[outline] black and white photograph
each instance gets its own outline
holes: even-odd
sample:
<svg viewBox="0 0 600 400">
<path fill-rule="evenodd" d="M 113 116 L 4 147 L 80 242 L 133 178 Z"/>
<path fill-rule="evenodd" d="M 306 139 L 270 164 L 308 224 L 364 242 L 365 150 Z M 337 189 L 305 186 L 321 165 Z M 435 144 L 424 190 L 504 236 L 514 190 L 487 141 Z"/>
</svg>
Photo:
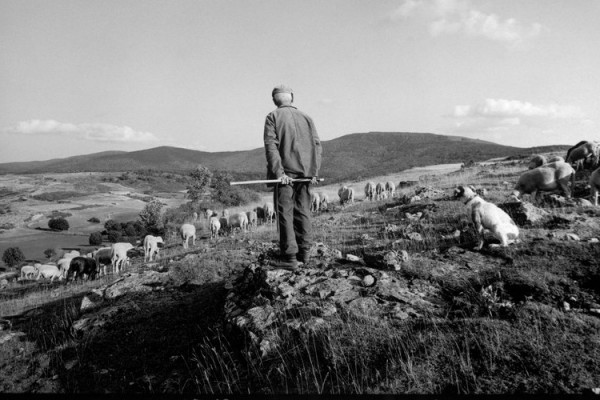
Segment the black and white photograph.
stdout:
<svg viewBox="0 0 600 400">
<path fill-rule="evenodd" d="M 600 1 L 589 0 L 0 0 L 0 395 L 125 396 L 231 399 L 239 398 L 449 396 L 600 395 Z"/>
</svg>

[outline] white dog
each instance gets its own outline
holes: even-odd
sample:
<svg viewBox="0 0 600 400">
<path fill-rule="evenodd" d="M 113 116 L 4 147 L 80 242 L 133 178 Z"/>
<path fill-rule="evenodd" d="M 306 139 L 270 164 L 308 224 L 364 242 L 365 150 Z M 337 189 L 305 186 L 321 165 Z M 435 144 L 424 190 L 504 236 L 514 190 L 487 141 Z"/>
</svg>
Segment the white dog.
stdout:
<svg viewBox="0 0 600 400">
<path fill-rule="evenodd" d="M 501 241 L 501 246 L 506 247 L 510 243 L 516 242 L 519 234 L 519 229 L 509 215 L 497 206 L 484 200 L 469 187 L 459 186 L 454 192 L 454 197 L 461 200 L 470 210 L 472 220 L 481 239 L 475 249 L 480 251 L 484 243 L 484 229 L 491 231 L 495 237 Z M 498 247 L 497 243 L 489 246 L 492 247 Z"/>
</svg>

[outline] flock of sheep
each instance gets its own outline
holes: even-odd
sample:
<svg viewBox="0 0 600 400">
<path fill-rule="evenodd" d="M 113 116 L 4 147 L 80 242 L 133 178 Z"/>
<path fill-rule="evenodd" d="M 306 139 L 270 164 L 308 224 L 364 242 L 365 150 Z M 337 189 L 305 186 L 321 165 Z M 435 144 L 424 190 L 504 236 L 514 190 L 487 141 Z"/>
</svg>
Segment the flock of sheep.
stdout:
<svg viewBox="0 0 600 400">
<path fill-rule="evenodd" d="M 532 158 L 528 166 L 529 169 L 520 176 L 511 196 L 516 199 L 526 194 L 530 195 L 535 203 L 540 192 L 558 191 L 570 199 L 576 172 L 583 170 L 592 170 L 589 181 L 593 204 L 598 206 L 598 194 L 600 190 L 600 142 L 582 141 L 568 150 L 566 158 L 556 157 L 548 159 L 539 155 Z M 131 262 L 126 252 L 134 248 L 132 244 L 121 241 L 82 256 L 77 250 L 66 253 L 55 263 L 27 265 L 21 268 L 21 279 L 75 280 L 85 277 L 92 279 L 106 274 L 109 264 L 114 272 L 118 273 Z M 500 238 L 503 246 L 508 245 L 507 232 L 514 240 L 518 235 L 518 231 L 511 220 L 496 206 L 480 199 L 475 201 L 478 194 L 473 192 L 468 188 L 460 187 L 454 196 L 463 198 L 469 207 L 476 227 L 481 234 L 484 228 L 491 231 Z M 220 235 L 234 233 L 235 228 L 245 232 L 257 227 L 259 223 L 272 223 L 276 217 L 273 203 L 267 203 L 262 207 L 257 207 L 250 211 L 230 214 L 227 209 L 223 210 L 220 217 L 214 210 L 206 210 L 204 215 L 208 222 L 211 240 Z M 365 200 L 377 201 L 395 197 L 396 186 L 392 181 L 382 183 L 368 182 L 364 187 Z M 147 235 L 143 240 L 144 261 L 151 261 L 159 255 L 159 243 L 164 243 L 162 237 Z M 311 196 L 311 212 L 326 211 L 331 201 L 325 193 L 312 191 Z M 189 240 L 194 247 L 196 238 L 196 226 L 191 223 L 183 223 L 180 228 L 180 233 L 184 250 L 189 248 Z M 354 202 L 355 193 L 353 187 L 343 186 L 337 190 L 341 206 Z M 194 220 L 199 217 L 194 212 Z"/>
</svg>

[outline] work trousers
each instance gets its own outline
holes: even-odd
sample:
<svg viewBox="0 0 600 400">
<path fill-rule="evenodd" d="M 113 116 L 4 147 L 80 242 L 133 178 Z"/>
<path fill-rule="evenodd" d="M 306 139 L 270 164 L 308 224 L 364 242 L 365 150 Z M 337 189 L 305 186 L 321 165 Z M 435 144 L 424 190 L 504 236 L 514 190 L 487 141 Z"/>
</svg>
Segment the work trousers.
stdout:
<svg viewBox="0 0 600 400">
<path fill-rule="evenodd" d="M 274 203 L 278 219 L 278 225 L 280 237 L 280 249 L 282 257 L 291 258 L 295 258 L 298 253 L 301 258 L 308 253 L 311 246 L 310 195 L 308 182 L 297 182 L 290 185 L 286 185 L 276 184 L 274 191 Z"/>
</svg>

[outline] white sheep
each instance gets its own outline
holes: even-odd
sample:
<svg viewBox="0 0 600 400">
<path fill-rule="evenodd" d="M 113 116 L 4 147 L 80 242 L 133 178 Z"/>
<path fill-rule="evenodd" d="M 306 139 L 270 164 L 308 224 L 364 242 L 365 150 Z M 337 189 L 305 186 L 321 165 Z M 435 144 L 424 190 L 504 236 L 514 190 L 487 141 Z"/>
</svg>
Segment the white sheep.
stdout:
<svg viewBox="0 0 600 400">
<path fill-rule="evenodd" d="M 257 223 L 258 219 L 257 212 L 253 210 L 247 212 L 246 213 L 248 220 L 248 226 L 250 229 L 251 230 L 257 227 L 258 221 Z"/>
<path fill-rule="evenodd" d="M 112 264 L 111 255 L 112 251 L 112 247 L 103 247 L 95 251 L 94 258 L 96 262 L 99 273 L 101 270 L 102 272 L 102 275 L 107 276 L 107 266 Z M 104 265 L 103 266 L 102 270 L 100 269 L 100 265 Z"/>
<path fill-rule="evenodd" d="M 131 243 L 125 242 L 118 242 L 120 243 L 115 243 L 111 245 L 111 262 L 113 269 L 115 273 L 120 273 L 121 271 L 127 263 L 128 257 L 126 252 L 134 247 Z"/>
<path fill-rule="evenodd" d="M 211 234 L 211 239 L 219 237 L 218 236 L 219 230 L 221 229 L 221 225 L 218 217 L 214 216 L 212 216 L 209 221 L 210 230 Z"/>
<path fill-rule="evenodd" d="M 315 212 L 319 211 L 320 207 L 320 198 L 318 193 L 311 191 L 310 194 L 311 199 L 310 210 L 311 212 Z"/>
<path fill-rule="evenodd" d="M 375 194 L 376 187 L 374 182 L 370 181 L 365 185 L 364 193 L 365 191 L 365 198 L 370 201 L 373 201 Z"/>
<path fill-rule="evenodd" d="M 21 274 L 20 276 L 22 280 L 27 279 L 32 279 L 36 276 L 38 271 L 36 267 L 31 265 L 26 265 L 21 268 Z"/>
<path fill-rule="evenodd" d="M 513 196 L 518 199 L 521 194 L 530 194 L 534 201 L 537 201 L 538 192 L 545 191 L 554 191 L 559 190 L 564 193 L 565 197 L 570 198 L 571 194 L 568 183 L 574 175 L 574 170 L 571 165 L 565 162 L 556 162 L 545 164 L 540 167 L 524 172 L 520 177 L 513 191 Z"/>
<path fill-rule="evenodd" d="M 556 156 L 556 155 L 548 158 L 547 161 L 548 163 L 559 162 L 565 162 L 564 158 L 560 156 Z"/>
<path fill-rule="evenodd" d="M 233 232 L 235 228 L 239 228 L 243 232 L 247 231 L 248 225 L 248 219 L 246 213 L 242 212 L 240 212 L 230 216 L 228 222 L 229 229 Z"/>
<path fill-rule="evenodd" d="M 319 192 L 320 204 L 321 211 L 322 210 L 327 210 L 328 208 L 329 200 L 329 196 L 326 194 L 322 192 Z"/>
<path fill-rule="evenodd" d="M 64 257 L 56 261 L 57 266 L 65 278 L 67 277 L 67 274 L 70 267 L 70 264 L 73 258 L 76 258 L 74 257 L 70 258 L 66 258 Z"/>
<path fill-rule="evenodd" d="M 265 217 L 266 222 L 272 223 L 274 219 L 275 215 L 275 212 L 273 203 L 267 202 L 266 204 L 265 202 L 263 209 L 264 209 Z"/>
<path fill-rule="evenodd" d="M 378 183 L 377 184 L 375 190 L 375 197 L 377 201 L 384 199 L 385 193 L 385 184 L 380 182 Z"/>
<path fill-rule="evenodd" d="M 188 241 L 191 237 L 192 241 L 192 246 L 195 246 L 196 234 L 196 228 L 194 225 L 185 223 L 181 226 L 180 231 L 181 237 L 183 241 L 183 248 L 185 249 L 189 248 Z"/>
<path fill-rule="evenodd" d="M 598 168 L 591 173 L 589 180 L 591 195 L 591 199 L 594 205 L 594 206 L 598 206 L 598 194 L 600 191 L 600 168 Z"/>
<path fill-rule="evenodd" d="M 61 272 L 56 265 L 44 264 L 37 267 L 37 281 L 42 277 L 46 279 L 50 279 L 52 283 L 56 279 L 60 280 L 64 279 Z"/>
<path fill-rule="evenodd" d="M 143 243 L 144 253 L 144 262 L 149 261 L 153 261 L 154 254 L 158 258 L 159 254 L 159 250 L 158 243 L 164 243 L 162 236 L 156 237 L 152 235 L 147 235 L 144 239 Z"/>
</svg>

